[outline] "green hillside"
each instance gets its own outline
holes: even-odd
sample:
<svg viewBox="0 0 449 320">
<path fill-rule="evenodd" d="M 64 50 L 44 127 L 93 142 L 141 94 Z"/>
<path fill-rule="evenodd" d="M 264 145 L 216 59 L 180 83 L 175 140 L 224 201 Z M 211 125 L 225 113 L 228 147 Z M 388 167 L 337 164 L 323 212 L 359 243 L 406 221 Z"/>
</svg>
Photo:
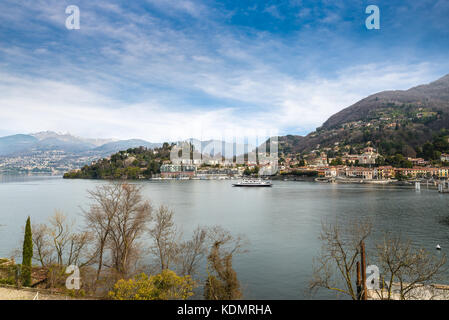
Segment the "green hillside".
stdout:
<svg viewBox="0 0 449 320">
<path fill-rule="evenodd" d="M 379 152 L 385 156 L 399 154 L 410 157 L 422 156 L 429 160 L 439 155 L 433 151 L 449 152 L 449 148 L 440 142 L 447 138 L 449 126 L 449 74 L 437 81 L 403 91 L 386 91 L 372 95 L 339 112 L 331 117 L 320 127 L 315 131 L 304 137 L 298 136 L 285 136 L 279 138 L 280 151 L 286 153 L 302 153 L 325 148 L 332 148 L 336 146 L 347 146 L 356 150 L 369 144 L 377 148 Z"/>
<path fill-rule="evenodd" d="M 132 148 L 114 154 L 107 158 L 102 159 L 94 163 L 89 166 L 87 165 L 76 171 L 72 171 L 64 174 L 64 178 L 73 179 L 134 179 L 149 178 L 154 174 L 160 173 L 160 167 L 165 160 L 169 160 L 171 147 L 173 147 L 165 142 L 161 148 L 148 149 L 144 147 Z"/>
</svg>

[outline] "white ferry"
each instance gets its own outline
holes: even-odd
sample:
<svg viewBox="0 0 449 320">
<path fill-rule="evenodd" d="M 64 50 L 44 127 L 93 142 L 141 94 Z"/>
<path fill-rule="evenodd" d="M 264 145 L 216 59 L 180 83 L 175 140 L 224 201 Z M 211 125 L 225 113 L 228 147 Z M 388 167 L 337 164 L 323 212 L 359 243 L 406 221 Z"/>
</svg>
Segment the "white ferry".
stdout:
<svg viewBox="0 0 449 320">
<path fill-rule="evenodd" d="M 238 187 L 272 187 L 272 185 L 271 181 L 259 179 L 245 179 L 233 184 L 233 186 Z"/>
</svg>

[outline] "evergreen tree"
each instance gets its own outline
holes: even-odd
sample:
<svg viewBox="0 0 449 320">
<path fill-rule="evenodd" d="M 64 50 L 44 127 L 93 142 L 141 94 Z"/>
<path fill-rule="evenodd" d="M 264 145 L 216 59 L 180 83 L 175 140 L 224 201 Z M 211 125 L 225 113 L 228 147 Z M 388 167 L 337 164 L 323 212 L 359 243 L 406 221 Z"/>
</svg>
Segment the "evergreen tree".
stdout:
<svg viewBox="0 0 449 320">
<path fill-rule="evenodd" d="M 22 282 L 24 286 L 31 286 L 31 271 L 33 251 L 32 234 L 30 221 L 30 217 L 28 217 L 26 223 L 24 239 L 23 246 L 22 259 L 23 257 L 22 264 Z"/>
</svg>

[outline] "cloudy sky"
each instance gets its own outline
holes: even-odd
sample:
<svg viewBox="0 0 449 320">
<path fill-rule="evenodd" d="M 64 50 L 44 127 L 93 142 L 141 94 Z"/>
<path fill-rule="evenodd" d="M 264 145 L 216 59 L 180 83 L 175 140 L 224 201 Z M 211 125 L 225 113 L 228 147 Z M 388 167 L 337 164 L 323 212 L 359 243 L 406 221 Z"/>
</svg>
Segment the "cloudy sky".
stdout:
<svg viewBox="0 0 449 320">
<path fill-rule="evenodd" d="M 137 0 L 129 1 L 1 0 L 0 8 L 0 136 L 49 130 L 96 138 L 140 138 L 152 141 L 165 141 L 193 137 L 203 139 L 252 134 L 259 131 L 298 134 L 307 134 L 321 124 L 332 114 L 368 95 L 382 90 L 407 88 L 432 81 L 449 73 L 449 29 L 447 25 L 449 14 L 449 0 L 382 1 L 348 0 L 343 1 L 329 0 Z M 381 30 L 367 30 L 365 7 L 374 3 L 380 8 Z M 70 4 L 80 8 L 80 30 L 67 30 L 65 23 L 68 16 L 65 11 Z"/>
</svg>

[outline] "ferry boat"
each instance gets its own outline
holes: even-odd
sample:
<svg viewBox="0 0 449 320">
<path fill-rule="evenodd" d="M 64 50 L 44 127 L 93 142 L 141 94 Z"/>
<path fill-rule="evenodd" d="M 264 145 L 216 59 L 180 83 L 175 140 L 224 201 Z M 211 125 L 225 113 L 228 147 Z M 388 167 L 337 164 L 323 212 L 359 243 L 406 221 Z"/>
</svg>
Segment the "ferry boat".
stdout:
<svg viewBox="0 0 449 320">
<path fill-rule="evenodd" d="M 259 179 L 245 179 L 233 184 L 233 186 L 238 187 L 272 187 L 272 185 L 271 181 Z"/>
</svg>

